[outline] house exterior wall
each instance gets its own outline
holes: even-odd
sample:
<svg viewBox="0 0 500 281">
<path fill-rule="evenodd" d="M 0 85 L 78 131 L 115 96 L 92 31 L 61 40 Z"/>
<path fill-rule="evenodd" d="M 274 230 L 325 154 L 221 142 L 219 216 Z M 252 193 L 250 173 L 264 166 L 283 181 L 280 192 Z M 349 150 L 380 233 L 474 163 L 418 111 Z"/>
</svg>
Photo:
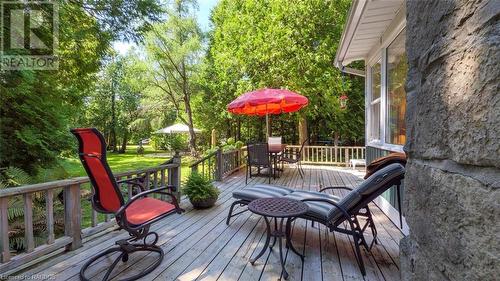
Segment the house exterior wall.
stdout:
<svg viewBox="0 0 500 281">
<path fill-rule="evenodd" d="M 389 92 L 387 83 L 389 75 L 388 66 L 388 49 L 398 36 L 404 39 L 404 31 L 406 23 L 405 16 L 405 7 L 402 3 L 390 2 L 396 7 L 400 7 L 396 16 L 384 31 L 379 43 L 373 46 L 371 52 L 365 60 L 365 120 L 366 162 L 369 164 L 374 160 L 393 152 L 403 152 L 403 145 L 393 144 L 386 137 L 386 132 L 389 128 L 388 121 L 388 98 Z M 381 196 L 374 201 L 397 227 L 401 227 L 400 222 L 396 193 L 396 187 L 392 187 Z M 380 64 L 380 69 L 379 76 L 372 74 L 372 67 L 376 64 Z M 379 109 L 377 116 L 379 118 L 374 118 L 372 103 L 378 103 Z M 378 82 L 380 87 L 375 94 L 372 83 Z M 403 221 L 402 231 L 406 234 L 408 232 L 406 223 Z M 378 131 L 379 138 L 374 139 L 371 135 L 374 131 Z M 377 128 L 373 128 L 374 122 L 379 124 Z M 404 191 L 404 184 L 400 189 Z"/>
<path fill-rule="evenodd" d="M 409 70 L 406 83 L 407 97 L 407 142 L 405 149 L 409 155 L 405 180 L 405 194 L 404 209 L 411 234 L 400 242 L 402 280 L 496 280 L 500 271 L 500 243 L 499 239 L 500 211 L 500 97 L 499 89 L 500 73 L 500 2 L 496 0 L 444 1 L 437 0 L 431 1 L 408 0 L 406 4 L 407 10 L 407 37 L 406 46 L 409 64 Z"/>
</svg>

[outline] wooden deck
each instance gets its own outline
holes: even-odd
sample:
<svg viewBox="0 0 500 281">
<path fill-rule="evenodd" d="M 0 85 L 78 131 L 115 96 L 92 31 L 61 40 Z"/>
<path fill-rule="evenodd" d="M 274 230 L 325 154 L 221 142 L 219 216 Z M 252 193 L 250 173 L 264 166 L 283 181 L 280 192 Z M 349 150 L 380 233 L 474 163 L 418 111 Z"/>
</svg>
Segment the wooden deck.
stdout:
<svg viewBox="0 0 500 281">
<path fill-rule="evenodd" d="M 263 246 L 265 229 L 263 221 L 259 216 L 246 212 L 232 219 L 229 227 L 224 223 L 232 200 L 232 191 L 245 187 L 245 178 L 244 173 L 239 172 L 218 183 L 221 193 L 216 206 L 207 210 L 193 210 L 187 200 L 183 200 L 181 206 L 187 210 L 184 214 L 170 216 L 154 226 L 153 230 L 160 234 L 159 244 L 166 254 L 161 265 L 154 271 L 145 277 L 144 280 L 277 280 L 280 276 L 279 251 L 268 252 L 252 266 L 247 260 Z M 303 250 L 306 257 L 304 263 L 293 253 L 286 253 L 286 266 L 290 276 L 289 280 L 399 280 L 399 255 L 398 244 L 403 235 L 378 208 L 372 206 L 379 235 L 379 244 L 374 246 L 371 252 L 364 250 L 364 259 L 368 275 L 362 277 L 353 255 L 353 244 L 348 236 L 338 233 L 329 233 L 325 226 L 312 225 L 303 220 L 296 220 L 292 233 L 294 244 L 299 251 Z M 124 231 L 112 231 L 88 241 L 80 249 L 58 255 L 22 273 L 25 277 L 35 275 L 52 280 L 79 280 L 78 272 L 86 259 L 113 245 L 114 241 L 126 237 Z M 286 168 L 284 174 L 273 183 L 306 190 L 317 190 L 319 186 L 343 185 L 348 186 L 355 186 L 361 179 L 350 170 L 325 166 L 304 166 L 306 177 L 302 180 L 294 167 Z M 123 272 L 120 277 L 146 266 L 151 260 L 149 256 L 138 253 L 130 258 L 127 263 L 118 268 Z M 104 259 L 88 271 L 93 280 L 99 280 L 113 259 Z M 249 185 L 267 182 L 267 178 L 251 178 Z"/>
</svg>

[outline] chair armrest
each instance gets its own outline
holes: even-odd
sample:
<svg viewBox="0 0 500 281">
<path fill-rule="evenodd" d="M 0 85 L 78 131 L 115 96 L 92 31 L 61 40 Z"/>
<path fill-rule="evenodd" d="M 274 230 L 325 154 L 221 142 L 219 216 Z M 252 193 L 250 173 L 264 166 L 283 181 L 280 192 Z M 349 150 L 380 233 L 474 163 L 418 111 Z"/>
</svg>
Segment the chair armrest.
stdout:
<svg viewBox="0 0 500 281">
<path fill-rule="evenodd" d="M 127 201 L 127 203 L 122 206 L 114 215 L 118 217 L 124 215 L 125 210 L 134 202 L 141 198 L 145 197 L 146 195 L 154 193 L 159 194 L 167 195 L 171 197 L 176 210 L 180 211 L 183 210 L 179 207 L 177 199 L 173 194 L 167 192 L 161 191 L 164 190 L 171 190 L 171 186 L 165 186 L 167 187 L 162 187 L 145 191 L 138 194 L 134 196 Z"/>
<path fill-rule="evenodd" d="M 332 200 L 323 198 L 306 198 L 308 199 L 303 199 L 299 201 L 306 202 L 321 202 L 330 204 L 334 206 L 340 210 L 343 216 L 350 224 L 352 229 L 354 229 L 354 225 L 352 221 L 351 216 L 345 209 L 338 204 Z"/>
<path fill-rule="evenodd" d="M 326 190 L 333 189 L 343 189 L 351 191 L 354 189 L 348 187 L 342 186 L 331 186 L 333 187 L 328 187 L 322 188 L 318 191 L 321 192 L 322 192 Z"/>
<path fill-rule="evenodd" d="M 117 185 L 126 184 L 124 183 L 129 184 L 136 187 L 139 187 L 139 190 L 142 192 L 146 191 L 146 190 L 143 184 L 138 181 L 145 178 L 143 177 L 135 177 L 133 178 L 125 179 L 117 181 Z"/>
</svg>

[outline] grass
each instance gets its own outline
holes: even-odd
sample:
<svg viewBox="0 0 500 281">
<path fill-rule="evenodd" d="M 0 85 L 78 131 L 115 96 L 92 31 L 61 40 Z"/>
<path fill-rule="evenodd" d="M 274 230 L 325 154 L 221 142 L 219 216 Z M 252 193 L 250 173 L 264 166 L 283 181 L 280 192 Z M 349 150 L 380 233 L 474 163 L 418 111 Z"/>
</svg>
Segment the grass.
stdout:
<svg viewBox="0 0 500 281">
<path fill-rule="evenodd" d="M 136 153 L 137 145 L 128 145 L 127 148 L 126 153 L 107 153 L 107 161 L 113 173 L 119 173 L 129 171 L 142 169 L 157 166 L 172 158 L 171 154 L 164 151 L 156 151 L 150 146 L 143 146 L 145 150 L 144 155 L 139 155 Z M 68 178 L 86 176 L 86 173 L 79 159 L 75 158 L 61 158 L 59 162 L 61 166 L 65 169 L 68 174 Z M 181 182 L 188 177 L 190 171 L 188 167 L 192 159 L 187 156 L 183 156 L 181 160 Z"/>
<path fill-rule="evenodd" d="M 108 163 L 113 173 L 117 173 L 142 169 L 157 166 L 172 158 L 171 154 L 164 151 L 156 151 L 152 146 L 143 146 L 145 150 L 143 155 L 139 155 L 136 153 L 137 145 L 128 145 L 127 148 L 126 153 L 107 153 L 107 159 Z M 86 176 L 86 173 L 79 159 L 75 158 L 61 158 L 59 162 L 62 167 L 66 170 L 69 178 L 84 176 Z M 81 219 L 83 228 L 87 227 L 91 225 L 91 211 L 92 207 L 90 201 L 86 200 L 82 200 L 82 217 Z M 187 156 L 181 158 L 181 182 L 184 183 L 190 173 L 189 165 L 192 159 Z M 98 221 L 104 221 L 104 214 L 98 214 Z M 91 188 L 87 185 L 81 189 L 89 189 Z"/>
</svg>

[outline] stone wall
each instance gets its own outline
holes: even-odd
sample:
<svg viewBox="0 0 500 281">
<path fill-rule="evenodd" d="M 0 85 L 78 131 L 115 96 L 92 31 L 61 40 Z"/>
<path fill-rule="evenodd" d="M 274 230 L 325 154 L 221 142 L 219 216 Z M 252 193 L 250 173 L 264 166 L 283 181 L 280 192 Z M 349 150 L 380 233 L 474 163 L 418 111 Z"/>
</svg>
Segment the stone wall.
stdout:
<svg viewBox="0 0 500 281">
<path fill-rule="evenodd" d="M 403 280 L 498 280 L 500 276 L 500 95 L 500 0 L 434 1 L 408 0 L 406 5 L 407 17 L 407 53 L 410 67 L 407 79 L 407 143 L 405 149 L 409 155 L 405 185 L 405 197 L 406 219 L 410 228 L 410 235 L 401 241 L 401 272 Z"/>
</svg>

